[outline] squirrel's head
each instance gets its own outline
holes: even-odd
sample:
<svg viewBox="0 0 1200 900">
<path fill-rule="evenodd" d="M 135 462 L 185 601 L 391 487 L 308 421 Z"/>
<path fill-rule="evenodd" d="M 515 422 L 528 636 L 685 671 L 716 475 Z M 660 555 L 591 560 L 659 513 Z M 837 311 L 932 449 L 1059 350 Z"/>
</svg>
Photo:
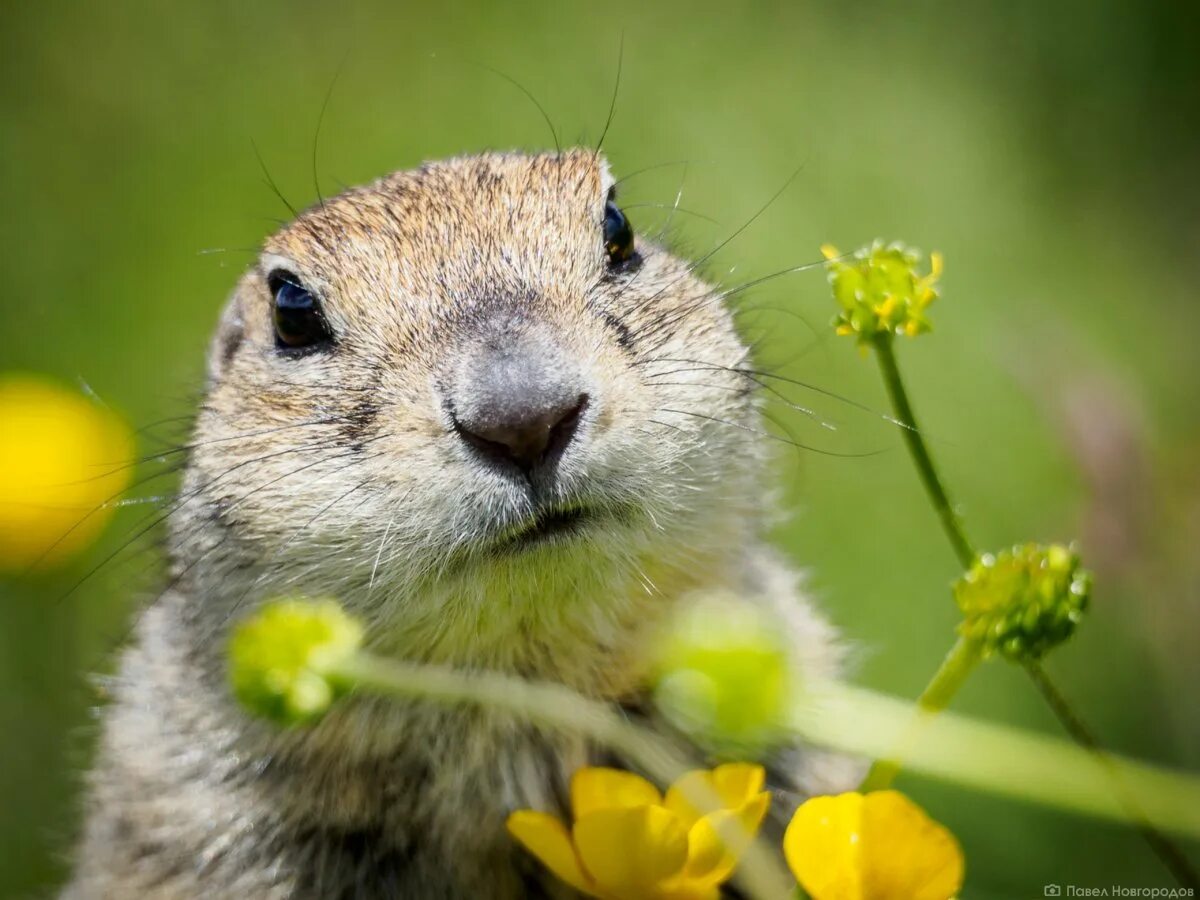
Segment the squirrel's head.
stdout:
<svg viewBox="0 0 1200 900">
<path fill-rule="evenodd" d="M 391 176 L 320 203 L 267 240 L 257 264 L 241 279 L 225 312 L 210 354 L 210 377 L 179 506 L 172 517 L 173 563 L 214 625 L 281 594 L 335 595 L 409 655 L 537 669 L 571 646 L 617 644 L 636 623 L 653 620 L 662 596 L 716 575 L 742 542 L 760 498 L 754 489 L 760 456 L 752 381 L 739 371 L 747 352 L 719 295 L 686 264 L 637 232 L 619 209 L 605 159 L 588 149 L 541 155 L 490 154 L 442 162 Z"/>
</svg>

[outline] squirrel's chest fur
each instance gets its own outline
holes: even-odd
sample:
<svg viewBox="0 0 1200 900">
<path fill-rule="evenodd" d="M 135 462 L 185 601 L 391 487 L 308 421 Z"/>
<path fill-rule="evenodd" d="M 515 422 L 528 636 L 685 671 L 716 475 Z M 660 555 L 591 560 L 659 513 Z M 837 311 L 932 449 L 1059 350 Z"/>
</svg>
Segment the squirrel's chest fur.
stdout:
<svg viewBox="0 0 1200 900">
<path fill-rule="evenodd" d="M 390 898 L 399 899 L 572 897 L 508 839 L 503 822 L 512 809 L 531 807 L 567 815 L 566 784 L 579 765 L 608 760 L 582 740 L 558 736 L 478 710 L 389 703 L 336 709 L 313 730 L 279 733 L 246 719 L 228 697 L 218 672 L 202 672 L 177 624 L 185 597 L 168 593 L 142 619 L 138 644 L 126 654 L 114 685 L 99 757 L 91 778 L 91 808 L 76 877 L 65 896 L 71 900 L 98 898 Z M 771 552 L 751 553 L 744 594 L 779 616 L 802 666 L 816 675 L 832 675 L 839 658 L 833 632 L 796 591 L 794 576 Z M 810 751 L 787 751 L 771 775 L 778 794 L 775 813 L 786 815 L 788 798 L 846 788 L 861 774 L 856 763 Z"/>
<path fill-rule="evenodd" d="M 86 852 L 69 897 L 283 897 L 430 898 L 539 896 L 532 865 L 513 847 L 504 830 L 504 819 L 514 807 L 563 808 L 567 778 L 588 756 L 582 741 L 552 736 L 516 722 L 475 710 L 374 703 L 337 712 L 314 731 L 278 736 L 245 721 L 226 699 L 188 673 L 170 618 L 180 599 L 168 595 L 142 621 L 140 645 L 128 653 L 114 682 L 115 703 L 110 712 L 92 786 L 92 802 L 104 812 L 89 821 Z"/>
</svg>

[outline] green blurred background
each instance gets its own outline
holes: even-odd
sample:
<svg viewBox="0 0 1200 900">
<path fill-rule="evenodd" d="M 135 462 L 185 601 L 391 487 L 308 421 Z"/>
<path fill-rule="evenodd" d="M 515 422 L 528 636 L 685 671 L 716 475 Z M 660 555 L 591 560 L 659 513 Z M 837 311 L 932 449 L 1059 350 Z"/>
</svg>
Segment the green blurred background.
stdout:
<svg viewBox="0 0 1200 900">
<path fill-rule="evenodd" d="M 1200 767 L 1197 643 L 1200 628 L 1200 366 L 1198 359 L 1200 64 L 1189 4 L 1109 0 L 992 3 L 504 4 L 480 3 L 10 3 L 0 18 L 1 371 L 24 368 L 83 382 L 140 428 L 143 453 L 181 441 L 200 382 L 202 354 L 220 304 L 259 241 L 287 211 L 263 182 L 253 144 L 293 204 L 313 202 L 313 140 L 322 103 L 340 67 L 319 140 L 317 167 L 324 193 L 422 160 L 490 148 L 546 148 L 551 136 L 535 107 L 490 66 L 536 94 L 567 141 L 594 141 L 604 124 L 623 35 L 625 68 L 606 150 L 618 176 L 667 162 L 628 181 L 623 199 L 640 230 L 657 231 L 681 187 L 683 213 L 674 218 L 677 245 L 698 256 L 741 224 L 802 164 L 789 189 L 709 266 L 729 284 L 813 259 L 824 240 L 848 249 L 881 235 L 944 251 L 948 268 L 932 336 L 901 347 L 911 390 L 977 541 L 995 547 L 1025 539 L 1080 539 L 1099 578 L 1094 612 L 1076 640 L 1048 664 L 1066 692 L 1112 748 L 1175 766 Z M 946 588 L 956 569 L 893 430 L 873 413 L 798 387 L 786 392 L 839 426 L 835 433 L 778 404 L 773 417 L 802 442 L 843 455 L 783 454 L 778 477 L 794 516 L 778 530 L 781 543 L 811 570 L 814 590 L 853 643 L 856 678 L 876 688 L 914 697 L 950 643 L 956 614 Z M 64 572 L 0 581 L 0 897 L 42 897 L 63 875 L 99 694 L 90 676 L 106 671 L 132 609 L 151 594 L 162 567 L 150 534 L 60 598 L 125 540 L 147 509 L 124 510 L 99 546 Z M 906 777 L 901 783 L 960 836 L 968 854 L 967 898 L 1041 897 L 1043 884 L 1168 886 L 1168 877 L 1132 831 Z M 878 410 L 885 404 L 874 368 L 844 340 L 825 339 L 832 310 L 821 272 L 781 277 L 741 298 L 742 317 L 767 366 Z M 956 705 L 971 713 L 1054 733 L 1057 727 L 1020 671 L 992 663 L 974 677 Z M 143 497 L 170 490 L 169 475 L 134 492 Z"/>
</svg>

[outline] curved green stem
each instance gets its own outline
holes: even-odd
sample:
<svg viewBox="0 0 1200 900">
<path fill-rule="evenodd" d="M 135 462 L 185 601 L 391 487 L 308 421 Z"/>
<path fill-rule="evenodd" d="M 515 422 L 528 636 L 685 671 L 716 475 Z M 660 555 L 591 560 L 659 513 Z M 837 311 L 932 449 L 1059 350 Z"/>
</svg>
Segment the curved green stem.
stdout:
<svg viewBox="0 0 1200 900">
<path fill-rule="evenodd" d="M 902 435 L 926 491 L 941 521 L 944 530 L 962 567 L 969 568 L 975 560 L 976 554 L 966 534 L 960 519 L 951 502 L 917 424 L 916 418 L 902 380 L 895 354 L 892 334 L 880 333 L 872 339 L 889 399 L 897 419 L 902 426 Z"/>
<path fill-rule="evenodd" d="M 1182 887 L 1190 888 L 1193 893 L 1200 891 L 1200 878 L 1180 849 L 1150 820 L 1138 798 L 1123 776 L 1120 768 L 1084 722 L 1075 712 L 1038 661 L 1028 661 L 1023 666 L 1060 723 L 1076 743 L 1091 753 L 1107 774 L 1117 798 L 1144 839 L 1163 864 Z"/>
<path fill-rule="evenodd" d="M 959 689 L 982 659 L 982 654 L 979 642 L 960 636 L 918 699 L 917 703 L 920 713 L 913 721 L 897 748 L 885 758 L 876 759 L 859 789 L 864 792 L 888 788 L 901 769 L 908 749 L 929 717 L 945 709 Z"/>
<path fill-rule="evenodd" d="M 892 407 L 902 427 L 902 434 L 922 482 L 962 568 L 967 569 L 975 562 L 976 554 L 944 486 L 920 431 L 899 370 L 892 334 L 880 333 L 872 341 Z M 1106 772 L 1121 803 L 1149 845 L 1182 886 L 1195 888 L 1198 884 L 1197 876 L 1174 843 L 1160 832 L 1140 808 L 1136 797 L 1120 779 L 1118 771 L 1106 762 L 1109 756 L 1037 661 L 1025 663 L 1025 667 L 1048 705 L 1070 736 L 1099 761 Z M 970 654 L 961 637 L 922 695 L 919 704 L 926 713 L 943 709 L 975 664 L 962 664 L 961 657 Z M 891 783 L 901 766 L 898 752 L 874 763 L 863 785 L 863 790 L 878 789 Z M 918 728 L 924 716 L 919 716 L 912 729 Z M 980 655 L 975 648 L 976 663 Z"/>
<path fill-rule="evenodd" d="M 532 724 L 589 737 L 621 753 L 653 779 L 667 786 L 696 765 L 669 740 L 624 718 L 615 706 L 585 697 L 564 686 L 550 683 L 538 683 L 496 673 L 459 671 L 451 668 L 399 662 L 360 652 L 337 666 L 331 676 L 351 686 L 394 697 L 426 699 L 449 704 L 465 703 L 516 714 Z M 734 833 L 721 836 L 733 843 L 746 845 L 734 877 L 749 897 L 759 900 L 789 900 L 794 894 L 795 884 L 778 857 L 761 838 L 751 838 L 735 820 L 726 826 Z M 681 785 L 692 805 L 701 810 L 721 807 L 720 798 L 700 785 Z"/>
<path fill-rule="evenodd" d="M 914 733 L 911 702 L 840 684 L 814 684 L 789 712 L 788 729 L 812 744 L 863 756 L 881 756 L 909 740 L 911 752 L 907 764 L 915 771 L 980 790 L 1118 822 L 1129 822 L 1130 810 L 1112 795 L 1112 771 L 1141 799 L 1146 815 L 1181 835 L 1200 839 L 1200 777 L 1108 754 L 1108 774 L 1094 765 L 1095 756 L 1059 739 L 949 713 L 928 717 L 923 727 Z M 361 652 L 338 666 L 332 676 L 360 690 L 386 696 L 453 704 L 465 703 L 512 714 L 541 727 L 584 736 L 612 747 L 653 778 L 667 784 L 694 765 L 686 753 L 667 738 L 627 720 L 615 706 L 581 696 L 563 685 L 534 682 L 493 672 L 466 672 L 444 667 L 398 662 Z M 775 899 L 786 896 L 794 883 L 782 869 L 777 854 L 757 842 L 748 849 L 739 868 L 750 897 Z M 947 688 L 971 666 L 969 649 L 948 656 L 943 684 Z M 715 804 L 702 796 L 692 801 L 698 808 Z"/>
<path fill-rule="evenodd" d="M 1099 765 L 1096 754 L 1061 739 L 964 716 L 948 710 L 925 718 L 921 728 L 914 731 L 912 705 L 906 701 L 843 684 L 813 685 L 809 695 L 793 709 L 790 722 L 794 731 L 812 744 L 862 756 L 876 757 L 893 753 L 896 747 L 908 743 L 904 769 L 971 789 L 1126 824 L 1131 823 L 1131 813 L 1112 791 L 1114 772 L 1138 799 L 1144 814 L 1161 828 L 1192 840 L 1200 839 L 1200 776 L 1106 753 L 1109 771 Z"/>
</svg>

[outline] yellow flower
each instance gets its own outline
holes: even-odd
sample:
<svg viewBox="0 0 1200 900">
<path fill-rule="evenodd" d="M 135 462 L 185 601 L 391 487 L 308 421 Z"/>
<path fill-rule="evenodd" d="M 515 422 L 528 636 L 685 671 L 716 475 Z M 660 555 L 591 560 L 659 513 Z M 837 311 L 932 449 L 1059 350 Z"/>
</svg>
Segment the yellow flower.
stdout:
<svg viewBox="0 0 1200 900">
<path fill-rule="evenodd" d="M 827 261 L 828 276 L 834 295 L 842 310 L 833 322 L 839 335 L 856 335 L 863 346 L 879 334 L 896 334 L 912 337 L 931 330 L 925 310 L 940 296 L 936 285 L 942 273 L 944 263 L 940 253 L 930 255 L 930 272 L 921 276 L 916 270 L 922 258 L 920 253 L 898 242 L 887 244 L 878 240 L 870 246 L 860 249 L 846 260 L 833 245 L 822 245 L 821 250 Z"/>
<path fill-rule="evenodd" d="M 34 375 L 0 375 L 0 570 L 19 571 L 33 565 L 61 563 L 90 545 L 108 522 L 117 498 L 129 483 L 133 438 L 123 420 L 83 395 Z"/>
<path fill-rule="evenodd" d="M 333 600 L 284 599 L 270 602 L 255 614 L 237 626 L 230 641 L 228 657 L 230 683 L 237 699 L 248 711 L 286 725 L 311 721 L 324 713 L 335 698 L 349 687 L 334 676 L 336 668 L 360 650 L 364 629 Z"/>
<path fill-rule="evenodd" d="M 570 789 L 574 824 L 570 831 L 557 817 L 532 810 L 515 811 L 506 822 L 510 833 L 560 879 L 588 896 L 616 900 L 716 900 L 720 885 L 732 875 L 741 851 L 757 831 L 767 811 L 770 796 L 762 790 L 765 774 L 760 766 L 736 763 L 684 774 L 663 796 L 657 788 L 639 776 L 615 769 L 588 767 L 576 771 Z M 701 800 L 716 800 L 720 804 L 709 809 Z"/>
<path fill-rule="evenodd" d="M 797 810 L 784 836 L 784 850 L 789 866 L 803 888 L 815 900 L 948 900 L 956 895 L 962 885 L 964 866 L 961 849 L 952 834 L 901 793 L 889 790 L 865 794 L 855 793 L 813 798 Z"/>
</svg>

